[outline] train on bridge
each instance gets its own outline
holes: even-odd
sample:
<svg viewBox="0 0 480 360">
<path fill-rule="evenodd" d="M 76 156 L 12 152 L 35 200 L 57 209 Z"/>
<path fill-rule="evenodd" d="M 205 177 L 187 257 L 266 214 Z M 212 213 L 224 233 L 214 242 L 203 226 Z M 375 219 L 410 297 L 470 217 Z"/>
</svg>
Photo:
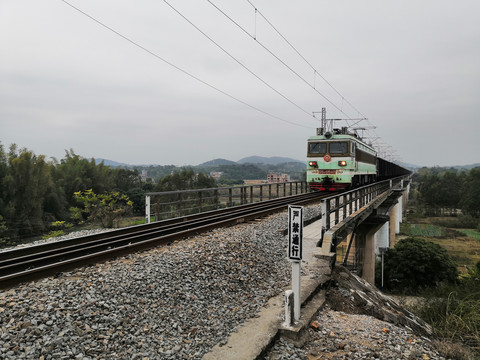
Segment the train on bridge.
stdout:
<svg viewBox="0 0 480 360">
<path fill-rule="evenodd" d="M 325 127 L 317 128 L 317 135 L 308 138 L 307 155 L 308 160 L 306 180 L 312 190 L 323 191 L 338 191 L 350 189 L 395 177 L 410 174 L 409 170 L 379 157 L 373 147 L 362 140 L 356 132 L 350 132 L 347 127 L 327 131 Z"/>
</svg>

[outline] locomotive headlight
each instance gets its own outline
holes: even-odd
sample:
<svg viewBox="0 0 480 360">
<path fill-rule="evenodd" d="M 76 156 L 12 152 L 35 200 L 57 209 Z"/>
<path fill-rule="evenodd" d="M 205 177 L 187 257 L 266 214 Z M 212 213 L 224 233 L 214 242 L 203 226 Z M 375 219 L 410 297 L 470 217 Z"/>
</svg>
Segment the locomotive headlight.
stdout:
<svg viewBox="0 0 480 360">
<path fill-rule="evenodd" d="M 339 161 L 338 164 L 340 166 L 346 166 L 347 164 L 347 162 L 345 161 Z"/>
<path fill-rule="evenodd" d="M 310 161 L 309 164 L 310 167 L 317 167 L 318 166 L 316 161 Z"/>
</svg>

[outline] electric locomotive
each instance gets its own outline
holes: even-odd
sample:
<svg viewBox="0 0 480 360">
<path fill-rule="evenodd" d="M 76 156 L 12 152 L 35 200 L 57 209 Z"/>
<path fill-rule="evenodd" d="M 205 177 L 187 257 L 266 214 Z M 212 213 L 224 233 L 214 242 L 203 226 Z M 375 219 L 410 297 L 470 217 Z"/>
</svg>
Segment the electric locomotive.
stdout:
<svg viewBox="0 0 480 360">
<path fill-rule="evenodd" d="M 375 182 L 377 177 L 377 154 L 373 147 L 362 141 L 360 137 L 355 133 L 350 133 L 347 127 L 326 131 L 325 127 L 317 128 L 317 136 L 312 136 L 308 139 L 307 154 L 308 161 L 307 168 L 307 182 L 312 190 L 325 191 L 337 191 L 360 186 Z"/>
</svg>

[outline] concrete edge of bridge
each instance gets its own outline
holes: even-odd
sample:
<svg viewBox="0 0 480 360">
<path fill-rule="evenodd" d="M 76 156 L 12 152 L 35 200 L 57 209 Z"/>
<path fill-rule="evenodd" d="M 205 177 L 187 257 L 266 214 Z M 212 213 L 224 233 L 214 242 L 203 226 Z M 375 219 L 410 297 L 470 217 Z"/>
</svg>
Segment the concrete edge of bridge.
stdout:
<svg viewBox="0 0 480 360">
<path fill-rule="evenodd" d="M 258 314 L 238 327 L 238 331 L 230 334 L 227 344 L 223 345 L 218 344 L 214 346 L 210 352 L 204 355 L 203 360 L 218 360 L 222 359 L 237 360 L 249 360 L 261 358 L 270 348 L 279 337 L 284 337 L 299 346 L 304 342 L 306 331 L 309 327 L 314 316 L 321 308 L 325 302 L 325 285 L 331 280 L 331 259 L 317 253 L 313 255 L 314 261 L 309 260 L 309 272 L 318 276 L 302 275 L 301 284 L 301 298 L 302 304 L 300 320 L 291 327 L 285 327 L 282 322 L 285 311 L 283 293 L 271 298 Z"/>
</svg>

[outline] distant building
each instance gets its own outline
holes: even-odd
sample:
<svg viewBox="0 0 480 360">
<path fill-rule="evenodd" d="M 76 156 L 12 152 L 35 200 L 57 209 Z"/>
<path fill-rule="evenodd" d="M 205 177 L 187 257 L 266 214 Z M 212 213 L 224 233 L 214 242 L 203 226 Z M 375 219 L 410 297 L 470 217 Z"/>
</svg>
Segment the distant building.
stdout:
<svg viewBox="0 0 480 360">
<path fill-rule="evenodd" d="M 280 183 L 289 182 L 290 180 L 290 175 L 288 174 L 283 174 L 269 173 L 267 176 L 267 182 L 270 183 Z"/>
<path fill-rule="evenodd" d="M 223 172 L 210 172 L 210 176 L 215 179 L 216 179 L 220 178 L 223 174 Z"/>
</svg>

